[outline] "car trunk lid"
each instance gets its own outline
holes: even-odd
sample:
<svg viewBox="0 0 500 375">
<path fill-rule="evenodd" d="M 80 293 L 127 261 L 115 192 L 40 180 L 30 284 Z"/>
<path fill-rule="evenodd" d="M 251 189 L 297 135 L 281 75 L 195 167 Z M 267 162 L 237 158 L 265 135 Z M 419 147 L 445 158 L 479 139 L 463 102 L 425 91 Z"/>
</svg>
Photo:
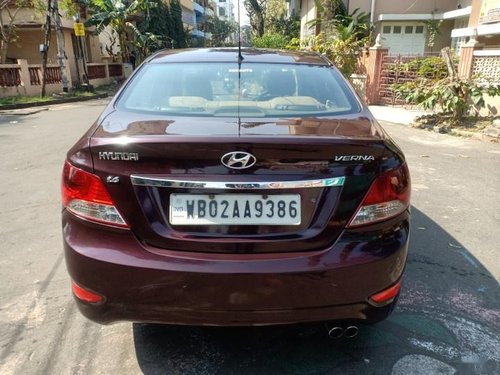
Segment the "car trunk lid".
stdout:
<svg viewBox="0 0 500 375">
<path fill-rule="evenodd" d="M 106 182 L 108 189 L 120 212 L 138 238 L 146 244 L 164 249 L 200 252 L 245 253 L 280 252 L 315 250 L 332 244 L 346 226 L 373 180 L 379 173 L 379 166 L 386 150 L 382 134 L 377 126 L 362 116 L 340 119 L 270 120 L 243 121 L 227 118 L 185 118 L 170 120 L 137 116 L 138 120 L 115 113 L 107 117 L 91 139 L 91 149 L 96 173 Z M 255 165 L 245 169 L 233 169 L 225 166 L 221 160 L 223 156 L 235 152 L 244 152 L 256 157 Z M 217 202 L 219 212 L 225 199 L 230 206 L 231 217 L 224 222 L 220 216 L 208 217 L 209 222 L 193 221 L 193 217 L 200 218 L 199 204 L 203 203 L 206 215 L 212 201 Z M 261 214 L 269 216 L 272 200 L 275 211 L 266 221 L 256 220 L 260 204 L 269 209 Z M 184 221 L 176 220 L 172 211 L 177 205 L 177 209 L 184 205 Z M 249 204 L 251 209 L 249 222 L 245 210 Z M 299 211 L 299 221 L 293 218 L 294 209 Z M 234 203 L 239 205 L 235 215 Z"/>
</svg>

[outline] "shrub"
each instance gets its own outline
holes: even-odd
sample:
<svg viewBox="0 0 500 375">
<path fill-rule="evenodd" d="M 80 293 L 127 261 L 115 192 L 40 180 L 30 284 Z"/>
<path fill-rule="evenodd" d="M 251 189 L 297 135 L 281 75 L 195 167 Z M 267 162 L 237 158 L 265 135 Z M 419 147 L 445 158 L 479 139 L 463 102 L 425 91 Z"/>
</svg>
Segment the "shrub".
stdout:
<svg viewBox="0 0 500 375">
<path fill-rule="evenodd" d="M 287 39 L 284 35 L 276 33 L 264 33 L 262 37 L 254 37 L 252 41 L 253 46 L 259 48 L 268 48 L 281 49 L 285 49 L 288 43 Z"/>
<path fill-rule="evenodd" d="M 357 61 L 357 56 L 360 52 L 365 40 L 359 40 L 354 37 L 352 33 L 352 24 L 347 27 L 338 24 L 336 27 L 336 33 L 332 35 L 321 33 L 307 41 L 309 49 L 323 54 L 334 63 L 337 68 L 341 71 L 346 78 L 348 78 L 355 72 Z M 288 45 L 294 49 L 295 45 Z"/>
<path fill-rule="evenodd" d="M 445 115 L 451 115 L 451 122 L 456 123 L 463 119 L 464 115 L 473 110 L 477 111 L 485 106 L 484 95 L 496 96 L 500 94 L 500 85 L 486 85 L 473 80 L 458 78 L 450 48 L 446 47 L 441 50 L 442 60 L 447 70 L 446 78 L 437 78 L 433 71 L 430 78 L 426 78 L 430 69 L 435 69 L 435 64 L 438 58 L 426 59 L 425 63 L 418 66 L 420 72 L 423 73 L 420 77 L 412 81 L 402 84 L 393 85 L 393 89 L 397 96 L 401 97 L 408 103 L 421 105 L 424 109 L 437 111 L 438 114 Z"/>
<path fill-rule="evenodd" d="M 410 70 L 415 71 L 418 77 L 443 78 L 448 76 L 448 71 L 446 63 L 442 58 L 437 56 L 432 56 L 434 57 L 418 58 L 414 59 L 403 65 L 403 70 Z"/>
<path fill-rule="evenodd" d="M 500 85 L 481 85 L 471 80 L 466 80 L 458 78 L 451 79 L 447 78 L 436 80 L 421 78 L 404 84 L 394 85 L 394 90 L 396 94 L 402 98 L 408 103 L 421 105 L 425 110 L 435 110 L 440 114 L 447 114 L 451 115 L 452 122 L 458 123 L 468 111 L 471 104 L 473 109 L 479 109 L 485 106 L 484 94 L 492 96 L 500 95 Z"/>
</svg>

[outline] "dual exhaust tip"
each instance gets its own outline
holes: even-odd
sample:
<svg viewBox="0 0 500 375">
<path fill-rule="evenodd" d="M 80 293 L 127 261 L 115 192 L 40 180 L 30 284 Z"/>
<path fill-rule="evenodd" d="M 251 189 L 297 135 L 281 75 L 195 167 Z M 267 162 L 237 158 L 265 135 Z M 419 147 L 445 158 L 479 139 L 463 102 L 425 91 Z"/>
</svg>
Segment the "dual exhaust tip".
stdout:
<svg viewBox="0 0 500 375">
<path fill-rule="evenodd" d="M 356 326 L 352 325 L 351 326 L 347 326 L 344 330 L 344 328 L 340 326 L 332 326 L 328 327 L 328 334 L 330 338 L 335 338 L 335 339 L 339 338 L 343 336 L 347 338 L 353 338 L 358 335 L 360 329 Z"/>
</svg>

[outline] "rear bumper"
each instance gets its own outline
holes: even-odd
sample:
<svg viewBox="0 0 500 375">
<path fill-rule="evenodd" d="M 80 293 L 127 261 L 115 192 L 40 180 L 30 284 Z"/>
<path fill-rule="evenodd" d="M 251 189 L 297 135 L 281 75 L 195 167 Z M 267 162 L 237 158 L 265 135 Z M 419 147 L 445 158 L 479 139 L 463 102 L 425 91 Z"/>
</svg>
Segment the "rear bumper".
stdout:
<svg viewBox="0 0 500 375">
<path fill-rule="evenodd" d="M 215 254 L 169 251 L 149 247 L 139 242 L 129 230 L 106 229 L 81 220 L 64 211 L 63 217 L 64 246 L 68 271 L 72 279 L 81 286 L 104 296 L 106 301 L 98 304 L 85 303 L 77 299 L 79 310 L 90 319 L 104 324 L 122 320 L 197 325 L 264 325 L 319 321 L 356 321 L 360 323 L 374 323 L 386 318 L 393 308 L 393 302 L 377 307 L 369 302 L 369 297 L 393 284 L 401 277 L 406 263 L 409 229 L 409 216 L 407 212 L 390 221 L 371 226 L 367 229 L 346 230 L 331 247 L 318 251 L 298 253 L 252 254 Z"/>
</svg>

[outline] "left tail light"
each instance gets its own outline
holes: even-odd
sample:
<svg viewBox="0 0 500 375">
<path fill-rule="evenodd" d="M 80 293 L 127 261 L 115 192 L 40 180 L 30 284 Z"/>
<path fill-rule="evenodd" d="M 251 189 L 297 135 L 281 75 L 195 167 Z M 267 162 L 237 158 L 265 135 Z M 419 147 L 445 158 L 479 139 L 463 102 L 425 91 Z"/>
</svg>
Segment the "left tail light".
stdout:
<svg viewBox="0 0 500 375">
<path fill-rule="evenodd" d="M 67 210 L 77 216 L 87 220 L 99 223 L 122 228 L 128 228 L 128 226 L 116 208 L 101 179 L 96 175 L 75 167 L 66 161 L 63 169 L 62 184 L 62 203 Z"/>
</svg>

